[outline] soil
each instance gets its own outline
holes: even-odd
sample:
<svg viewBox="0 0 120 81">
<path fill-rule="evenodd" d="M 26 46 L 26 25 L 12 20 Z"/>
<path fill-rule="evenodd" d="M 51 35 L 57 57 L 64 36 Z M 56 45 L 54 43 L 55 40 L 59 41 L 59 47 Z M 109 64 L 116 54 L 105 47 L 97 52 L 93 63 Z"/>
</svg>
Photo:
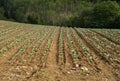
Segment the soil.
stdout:
<svg viewBox="0 0 120 81">
<path fill-rule="evenodd" d="M 15 37 L 17 40 L 16 36 L 22 32 L 26 32 L 28 33 L 24 33 L 23 37 L 27 36 L 29 32 L 35 32 L 30 36 L 24 40 L 16 46 L 6 52 L 2 55 L 0 55 L 0 81 L 119 81 L 120 79 L 120 67 L 119 60 L 120 58 L 116 53 L 120 51 L 120 49 L 118 49 L 120 46 L 118 42 L 114 41 L 103 34 L 98 32 L 94 30 L 89 32 L 88 29 L 69 28 L 59 27 L 50 27 L 50 31 L 49 32 L 46 28 L 44 31 L 46 32 L 41 31 L 45 28 L 40 26 L 36 27 L 34 26 L 36 25 L 19 24 L 19 23 L 16 24 L 12 22 L 0 21 L 0 31 L 7 30 L 6 26 L 10 25 L 11 28 L 13 25 L 17 26 L 21 28 L 20 26 L 25 26 L 25 31 L 23 27 L 22 28 L 23 31 L 19 31 L 18 33 L 15 32 L 17 31 L 11 32 L 16 34 L 10 37 Z M 17 52 L 25 43 L 34 37 L 35 36 L 37 36 L 35 40 L 32 42 L 30 44 L 21 55 L 17 55 L 14 59 L 12 59 Z M 114 51 L 106 48 L 101 45 L 96 41 L 90 37 L 90 36 L 94 35 L 98 37 L 97 38 L 107 44 L 111 47 L 116 45 L 118 47 Z M 108 58 L 100 51 L 92 44 L 99 44 L 99 46 L 103 48 L 107 53 L 111 53 L 111 56 L 116 59 L 117 59 L 118 62 L 113 62 Z M 39 45 L 39 48 L 32 57 L 29 57 L 34 47 L 43 36 L 46 36 L 44 40 L 43 39 Z M 79 39 L 81 41 L 89 51 L 92 57 L 92 61 L 82 48 L 77 40 Z M 78 55 L 78 59 L 74 58 L 74 57 L 70 44 L 71 41 L 75 48 Z M 60 35 L 62 33 L 63 37 L 61 41 L 63 41 L 63 46 L 64 47 L 60 48 Z M 53 33 L 52 43 L 51 41 L 50 46 L 50 48 L 47 48 L 49 42 L 49 38 L 50 40 Z M 67 35 L 67 30 L 68 28 L 68 33 L 71 38 L 70 42 Z M 103 38 L 105 38 L 109 41 L 104 41 Z M 13 44 L 14 44 L 14 40 L 9 46 Z M 38 35 L 39 32 L 42 32 L 39 36 Z M 75 37 L 76 34 L 78 37 L 78 39 Z M 90 35 L 92 31 L 94 34 Z M 113 46 L 111 42 L 115 44 Z M 10 39 L 8 38 L 3 41 Z M 118 33 L 116 33 L 117 37 Z M 91 39 L 91 41 L 89 40 L 87 39 Z M 62 54 L 61 52 L 60 50 L 62 50 Z M 113 30 L 112 33 L 113 31 L 115 35 L 115 33 Z M 6 47 L 5 45 L 3 48 Z M 44 34 L 47 33 L 47 35 Z M 3 25 L 6 24 L 8 25 Z"/>
</svg>

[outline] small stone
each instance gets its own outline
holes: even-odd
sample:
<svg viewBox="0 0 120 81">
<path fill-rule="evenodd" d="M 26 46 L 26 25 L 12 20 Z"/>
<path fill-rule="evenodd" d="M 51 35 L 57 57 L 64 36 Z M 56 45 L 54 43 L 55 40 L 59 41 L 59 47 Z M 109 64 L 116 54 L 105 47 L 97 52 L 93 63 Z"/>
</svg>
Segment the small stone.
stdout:
<svg viewBox="0 0 120 81">
<path fill-rule="evenodd" d="M 72 68 L 71 70 L 76 70 L 76 68 Z"/>
<path fill-rule="evenodd" d="M 88 71 L 88 68 L 83 66 L 82 68 L 81 66 L 81 70 L 86 71 Z"/>
<path fill-rule="evenodd" d="M 69 70 L 67 73 L 70 74 Z"/>
<path fill-rule="evenodd" d="M 79 64 L 76 64 L 77 69 L 79 66 Z"/>
</svg>

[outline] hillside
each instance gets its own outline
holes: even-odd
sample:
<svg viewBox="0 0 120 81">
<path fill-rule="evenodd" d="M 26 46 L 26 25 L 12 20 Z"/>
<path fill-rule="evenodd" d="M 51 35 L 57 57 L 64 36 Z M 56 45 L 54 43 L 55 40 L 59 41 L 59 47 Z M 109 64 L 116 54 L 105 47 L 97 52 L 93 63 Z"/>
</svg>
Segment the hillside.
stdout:
<svg viewBox="0 0 120 81">
<path fill-rule="evenodd" d="M 0 21 L 0 81 L 119 81 L 120 79 L 120 30 L 116 29 L 93 29 L 77 28 L 53 26 L 35 25 L 19 23 L 4 21 Z"/>
</svg>

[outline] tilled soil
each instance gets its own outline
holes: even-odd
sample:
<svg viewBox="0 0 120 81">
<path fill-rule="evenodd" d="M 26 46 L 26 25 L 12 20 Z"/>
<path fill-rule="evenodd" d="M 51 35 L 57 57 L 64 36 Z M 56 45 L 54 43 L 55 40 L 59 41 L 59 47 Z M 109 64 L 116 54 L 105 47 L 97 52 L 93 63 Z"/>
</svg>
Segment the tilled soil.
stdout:
<svg viewBox="0 0 120 81">
<path fill-rule="evenodd" d="M 15 37 L 15 39 L 21 39 L 22 37 L 18 38 L 16 38 L 16 36 L 20 34 L 21 32 L 25 34 L 22 36 L 25 37 L 30 33 L 35 32 L 29 36 L 16 45 L 16 46 L 9 49 L 8 50 L 7 47 L 12 45 L 16 42 L 15 40 L 12 42 L 2 46 L 1 47 L 0 52 L 0 81 L 120 81 L 120 51 L 120 47 L 119 42 L 116 41 L 111 39 L 106 35 L 101 33 L 108 30 L 103 30 L 99 33 L 98 32 L 98 31 L 87 29 L 75 28 L 55 27 L 45 26 L 46 29 L 44 29 L 44 26 L 39 26 L 23 24 L 15 23 L 10 22 L 0 21 L 0 31 L 6 30 L 7 28 L 6 27 L 14 29 L 15 27 L 12 28 L 11 26 L 18 26 L 19 30 L 17 34 L 15 30 L 13 33 L 12 31 L 12 35 L 10 31 L 10 35 L 5 34 L 6 38 L 6 39 L 0 41 L 0 44 L 2 45 L 4 40 L 5 41 L 10 39 L 12 39 L 8 37 Z M 98 38 L 95 38 L 99 40 L 110 47 L 116 48 L 114 50 L 110 50 L 113 48 L 108 48 L 104 47 L 90 36 L 94 35 Z M 33 39 L 33 41 L 27 44 L 27 49 L 22 46 L 25 45 L 30 39 Z M 105 50 L 101 50 L 93 44 L 97 44 Z M 3 54 L 1 51 L 4 47 L 5 48 L 7 49 Z M 118 35 L 118 30 L 117 32 L 113 31 L 113 32 L 117 34 L 114 36 Z M 4 34 L 0 33 L 0 37 L 4 36 Z M 80 44 L 82 43 L 84 45 L 84 49 Z M 35 48 L 35 45 L 38 45 L 38 48 Z M 41 42 L 37 42 L 42 38 Z M 20 54 L 16 55 L 20 50 Z M 22 31 L 21 30 L 21 26 L 23 26 Z M 23 47 L 25 49 L 20 49 Z M 24 27 L 25 25 L 25 29 L 24 31 Z M 14 33 L 15 32 L 15 35 L 13 35 Z M 7 24 L 2 24 L 5 23 Z M 61 36 L 62 33 L 62 38 Z"/>
</svg>

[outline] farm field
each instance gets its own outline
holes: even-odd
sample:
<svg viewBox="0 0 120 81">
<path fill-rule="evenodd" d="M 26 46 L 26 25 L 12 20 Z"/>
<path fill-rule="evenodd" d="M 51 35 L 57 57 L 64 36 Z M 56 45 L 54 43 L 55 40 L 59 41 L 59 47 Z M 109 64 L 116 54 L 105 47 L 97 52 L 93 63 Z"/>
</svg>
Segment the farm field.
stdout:
<svg viewBox="0 0 120 81">
<path fill-rule="evenodd" d="M 4 21 L 0 21 L 0 81 L 120 81 L 120 30 L 118 29 L 92 29 L 76 28 L 53 26 L 35 25 L 19 23 Z"/>
</svg>

